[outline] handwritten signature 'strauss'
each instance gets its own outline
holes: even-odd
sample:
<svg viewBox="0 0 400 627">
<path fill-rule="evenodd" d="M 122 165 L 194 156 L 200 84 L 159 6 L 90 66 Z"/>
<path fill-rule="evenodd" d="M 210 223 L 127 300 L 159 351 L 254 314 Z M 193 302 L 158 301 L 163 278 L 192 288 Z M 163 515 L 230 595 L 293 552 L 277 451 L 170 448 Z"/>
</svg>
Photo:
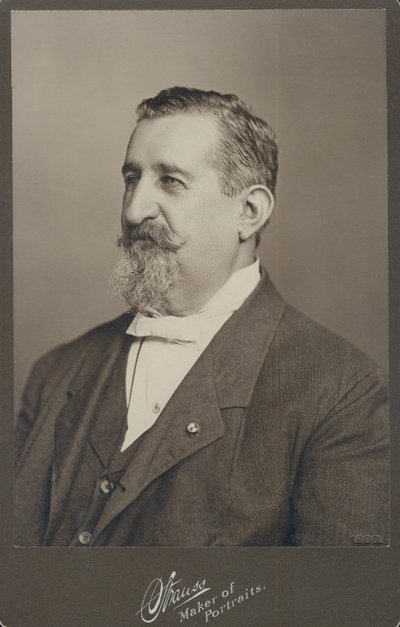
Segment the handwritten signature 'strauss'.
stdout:
<svg viewBox="0 0 400 627">
<path fill-rule="evenodd" d="M 156 578 L 152 580 L 145 592 L 140 609 L 137 613 L 141 618 L 143 622 L 148 623 L 154 622 L 160 614 L 170 608 L 175 609 L 210 591 L 211 588 L 206 587 L 206 579 L 199 580 L 192 586 L 185 586 L 177 587 L 182 580 L 181 579 L 175 580 L 176 572 L 172 571 L 166 584 L 165 585 L 161 578 Z"/>
</svg>

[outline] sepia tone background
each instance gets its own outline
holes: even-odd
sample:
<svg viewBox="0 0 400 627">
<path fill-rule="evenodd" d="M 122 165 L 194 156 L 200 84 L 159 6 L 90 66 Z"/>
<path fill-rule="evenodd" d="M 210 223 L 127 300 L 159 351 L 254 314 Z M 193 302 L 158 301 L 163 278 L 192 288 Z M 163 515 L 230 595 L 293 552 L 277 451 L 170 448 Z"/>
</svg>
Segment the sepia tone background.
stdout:
<svg viewBox="0 0 400 627">
<path fill-rule="evenodd" d="M 135 108 L 140 100 L 174 84 L 236 93 L 275 129 L 280 147 L 280 168 L 276 211 L 260 247 L 260 256 L 282 294 L 300 310 L 349 339 L 385 366 L 387 358 L 387 256 L 385 20 L 384 11 L 326 10 L 283 11 L 125 11 L 17 12 L 12 15 L 12 73 L 13 133 L 15 395 L 18 400 L 32 362 L 45 351 L 118 314 L 125 306 L 111 298 L 108 278 L 118 255 L 114 242 L 118 233 L 122 188 L 120 170 L 126 145 L 135 121 Z"/>
</svg>

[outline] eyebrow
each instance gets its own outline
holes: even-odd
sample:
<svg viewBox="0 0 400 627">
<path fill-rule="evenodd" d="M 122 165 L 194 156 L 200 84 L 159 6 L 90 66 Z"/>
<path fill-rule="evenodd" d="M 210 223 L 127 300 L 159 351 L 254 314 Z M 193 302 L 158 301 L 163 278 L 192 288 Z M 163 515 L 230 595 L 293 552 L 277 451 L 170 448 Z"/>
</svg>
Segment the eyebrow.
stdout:
<svg viewBox="0 0 400 627">
<path fill-rule="evenodd" d="M 156 164 L 157 169 L 163 173 L 169 174 L 172 173 L 178 173 L 189 179 L 191 179 L 194 177 L 186 170 L 185 170 L 177 165 L 172 163 L 168 164 L 164 163 L 160 163 Z"/>
<path fill-rule="evenodd" d="M 129 161 L 130 162 L 124 162 L 124 164 L 122 166 L 121 171 L 123 175 L 129 172 L 136 172 L 140 171 L 140 169 L 138 165 L 133 162 Z"/>
<path fill-rule="evenodd" d="M 160 162 L 153 165 L 154 169 L 162 173 L 167 174 L 176 173 L 181 175 L 188 179 L 193 180 L 193 175 L 188 172 L 188 171 L 173 163 L 168 163 Z M 121 169 L 123 175 L 132 172 L 139 172 L 142 170 L 137 163 L 130 161 L 126 161 L 123 165 Z"/>
</svg>

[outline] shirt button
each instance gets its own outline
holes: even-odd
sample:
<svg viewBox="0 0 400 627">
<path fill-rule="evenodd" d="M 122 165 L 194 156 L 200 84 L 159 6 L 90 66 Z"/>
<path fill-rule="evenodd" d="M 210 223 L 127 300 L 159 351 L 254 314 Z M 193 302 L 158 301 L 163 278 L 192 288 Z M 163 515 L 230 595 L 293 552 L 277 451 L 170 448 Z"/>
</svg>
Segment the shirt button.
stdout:
<svg viewBox="0 0 400 627">
<path fill-rule="evenodd" d="M 80 543 L 84 545 L 86 545 L 90 543 L 92 535 L 90 532 L 85 531 L 81 533 L 80 533 L 78 537 Z"/>
<path fill-rule="evenodd" d="M 157 402 L 155 402 L 152 407 L 152 409 L 154 413 L 158 413 L 160 411 L 161 407 L 159 403 Z"/>
<path fill-rule="evenodd" d="M 186 428 L 187 432 L 191 434 L 196 434 L 199 432 L 200 428 L 198 424 L 194 422 L 192 422 L 188 424 Z"/>
<path fill-rule="evenodd" d="M 112 489 L 112 485 L 110 481 L 108 480 L 103 480 L 100 485 L 100 487 L 101 491 L 105 494 L 109 494 L 110 493 Z"/>
</svg>

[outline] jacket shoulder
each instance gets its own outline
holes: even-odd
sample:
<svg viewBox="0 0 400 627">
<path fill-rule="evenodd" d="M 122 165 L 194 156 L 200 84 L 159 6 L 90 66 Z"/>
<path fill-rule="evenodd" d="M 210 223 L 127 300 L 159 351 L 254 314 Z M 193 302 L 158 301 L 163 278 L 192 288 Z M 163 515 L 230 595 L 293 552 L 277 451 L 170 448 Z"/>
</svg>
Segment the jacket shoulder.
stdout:
<svg viewBox="0 0 400 627">
<path fill-rule="evenodd" d="M 278 331 L 278 341 L 285 344 L 285 348 L 292 353 L 303 354 L 309 363 L 316 363 L 319 367 L 324 363 L 331 367 L 339 367 L 343 369 L 344 365 L 354 364 L 354 367 L 364 371 L 379 370 L 376 362 L 350 341 L 342 337 L 313 320 L 287 303 Z"/>
<path fill-rule="evenodd" d="M 118 335 L 124 334 L 132 317 L 130 313 L 124 313 L 116 318 L 93 328 L 72 340 L 57 346 L 39 358 L 35 363 L 32 369 L 28 384 L 34 385 L 43 380 L 46 380 L 50 387 L 55 380 L 68 374 L 73 366 L 83 358 L 90 351 L 96 352 L 101 356 L 103 352 L 113 339 Z"/>
<path fill-rule="evenodd" d="M 300 386 L 303 391 L 309 391 L 312 395 L 322 393 L 325 398 L 336 399 L 345 396 L 354 388 L 361 389 L 378 386 L 382 393 L 386 394 L 387 380 L 387 373 L 372 359 L 350 341 L 329 330 L 300 312 L 290 305 L 287 304 L 277 331 L 270 355 L 276 366 L 282 370 L 289 384 L 296 388 Z"/>
<path fill-rule="evenodd" d="M 73 378 L 88 357 L 92 364 L 100 363 L 107 349 L 119 335 L 124 334 L 131 318 L 130 314 L 123 314 L 112 321 L 99 325 L 71 341 L 56 347 L 38 359 L 32 368 L 22 396 L 22 401 L 16 424 L 16 451 L 17 459 L 22 450 L 34 424 L 37 420 L 41 410 L 45 408 L 52 398 L 65 398 L 66 393 Z"/>
</svg>

